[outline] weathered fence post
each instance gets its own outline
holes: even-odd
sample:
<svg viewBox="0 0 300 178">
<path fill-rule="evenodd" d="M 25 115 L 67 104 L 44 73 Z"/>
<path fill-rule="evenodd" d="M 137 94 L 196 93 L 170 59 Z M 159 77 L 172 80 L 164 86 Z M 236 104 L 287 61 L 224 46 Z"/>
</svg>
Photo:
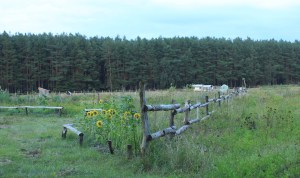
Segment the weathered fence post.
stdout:
<svg viewBox="0 0 300 178">
<path fill-rule="evenodd" d="M 187 125 L 189 124 L 189 117 L 190 109 L 188 109 L 185 111 L 184 124 Z M 185 108 L 189 108 L 190 104 L 190 100 L 187 100 L 185 103 Z"/>
<path fill-rule="evenodd" d="M 174 119 L 176 112 L 173 110 L 171 110 L 170 113 L 170 118 L 169 125 L 170 127 L 174 126 Z M 171 104 L 175 104 L 176 102 L 176 101 L 172 99 L 172 100 Z"/>
<path fill-rule="evenodd" d="M 206 108 L 206 115 L 209 115 L 209 107 L 208 109 L 209 104 L 209 100 L 208 96 L 205 96 L 205 102 L 207 103 Z"/>
<path fill-rule="evenodd" d="M 146 104 L 147 104 L 145 96 L 145 85 L 143 81 L 142 80 L 139 84 L 140 89 L 139 93 L 140 97 L 141 117 L 142 121 L 142 125 L 143 135 L 141 147 L 141 153 L 143 156 L 145 155 L 148 143 L 149 136 L 151 136 L 150 131 L 150 126 L 149 124 L 147 112 L 145 108 Z"/>
<path fill-rule="evenodd" d="M 221 107 L 221 94 L 219 90 L 218 92 L 218 97 L 219 101 L 218 102 L 218 106 Z"/>
<path fill-rule="evenodd" d="M 113 154 L 114 154 L 114 151 L 112 147 L 112 141 L 110 140 L 107 141 L 109 147 L 110 153 Z"/>
<path fill-rule="evenodd" d="M 98 91 L 97 96 L 98 94 L 97 103 L 98 105 L 100 101 L 100 95 Z"/>
<path fill-rule="evenodd" d="M 130 144 L 128 144 L 127 147 L 128 159 L 131 159 L 133 154 L 132 147 L 132 145 Z"/>
</svg>

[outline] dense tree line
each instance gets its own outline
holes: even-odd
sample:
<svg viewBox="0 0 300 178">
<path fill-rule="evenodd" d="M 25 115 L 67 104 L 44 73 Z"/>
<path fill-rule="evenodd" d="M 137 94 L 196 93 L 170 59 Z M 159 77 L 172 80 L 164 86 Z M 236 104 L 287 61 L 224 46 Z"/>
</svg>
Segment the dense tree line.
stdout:
<svg viewBox="0 0 300 178">
<path fill-rule="evenodd" d="M 22 34 L 18 33 L 13 35 L 3 32 L 0 36 L 0 85 L 2 89 L 7 89 L 12 92 L 18 91 L 23 92 L 36 90 L 38 86 L 54 91 L 79 90 L 107 90 L 136 89 L 140 80 L 146 81 L 147 88 L 158 89 L 164 89 L 173 85 L 179 88 L 194 83 L 220 85 L 225 83 L 232 87 L 241 85 L 242 78 L 246 78 L 247 84 L 251 86 L 262 85 L 300 83 L 300 41 L 293 42 L 270 40 L 263 40 L 255 41 L 249 38 L 245 39 L 235 38 L 237 39 L 184 37 L 143 39 L 139 37 L 131 41 L 125 38 L 96 37 L 88 38 L 79 34 Z"/>
</svg>

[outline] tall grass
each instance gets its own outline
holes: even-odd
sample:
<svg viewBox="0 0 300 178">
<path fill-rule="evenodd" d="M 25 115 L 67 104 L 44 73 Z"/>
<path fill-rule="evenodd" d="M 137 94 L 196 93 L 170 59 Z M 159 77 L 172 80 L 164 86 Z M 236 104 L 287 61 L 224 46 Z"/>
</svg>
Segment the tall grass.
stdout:
<svg viewBox="0 0 300 178">
<path fill-rule="evenodd" d="M 227 177 L 266 177 L 299 176 L 300 170 L 300 123 L 299 119 L 300 115 L 300 87 L 277 87 L 272 89 L 268 88 L 252 89 L 246 96 L 236 98 L 227 104 L 223 103 L 221 108 L 216 111 L 211 118 L 197 125 L 193 125 L 192 129 L 170 142 L 168 138 L 164 138 L 159 141 L 151 143 L 150 148 L 151 152 L 145 161 L 144 167 L 148 170 L 157 171 L 167 174 L 170 170 L 192 176 Z"/>
<path fill-rule="evenodd" d="M 108 149 L 95 143 L 93 136 L 86 134 L 84 138 L 84 144 L 80 148 L 78 144 L 77 135 L 68 132 L 66 141 L 61 139 L 62 124 L 76 122 L 79 118 L 84 117 L 83 109 L 97 107 L 97 94 L 89 94 L 78 96 L 52 95 L 44 101 L 33 95 L 10 95 L 6 93 L 1 97 L 0 105 L 28 104 L 37 105 L 41 102 L 46 105 L 64 106 L 62 118 L 58 118 L 49 112 L 45 111 L 37 111 L 26 116 L 15 111 L 1 111 L 0 116 L 0 177 L 134 177 L 280 177 L 300 177 L 300 88 L 295 86 L 278 86 L 276 87 L 263 87 L 249 90 L 248 94 L 242 97 L 237 97 L 228 102 L 223 102 L 221 108 L 216 105 L 210 107 L 210 111 L 216 110 L 209 119 L 193 125 L 184 133 L 171 139 L 167 136 L 150 142 L 149 147 L 149 154 L 143 158 L 138 155 L 131 160 L 127 160 L 125 152 L 115 150 L 115 155 L 109 155 Z M 173 98 L 183 106 L 184 100 L 191 100 L 193 104 L 198 101 L 204 102 L 205 93 L 200 93 L 189 90 L 170 89 L 163 91 L 146 91 L 147 104 L 169 104 Z M 149 112 L 151 133 L 168 127 L 170 112 Z M 117 93 L 101 93 L 99 97 L 129 95 L 133 97 L 136 107 L 139 107 L 138 92 L 119 92 Z M 174 122 L 177 127 L 182 126 L 183 114 L 177 114 Z M 198 116 L 204 117 L 204 109 L 200 109 Z M 198 117 L 194 109 L 191 113 L 191 118 Z M 210 93 L 210 97 L 214 97 L 216 93 Z"/>
</svg>

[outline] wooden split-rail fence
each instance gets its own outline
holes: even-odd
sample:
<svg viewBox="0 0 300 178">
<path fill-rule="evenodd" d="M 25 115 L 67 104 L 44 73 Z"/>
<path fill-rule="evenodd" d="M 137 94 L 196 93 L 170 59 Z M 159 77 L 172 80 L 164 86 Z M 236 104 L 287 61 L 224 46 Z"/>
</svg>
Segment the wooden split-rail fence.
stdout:
<svg viewBox="0 0 300 178">
<path fill-rule="evenodd" d="M 173 101 L 172 104 L 167 104 L 151 105 L 147 104 L 145 96 L 145 84 L 142 82 L 140 82 L 140 90 L 139 94 L 140 98 L 141 114 L 142 124 L 143 136 L 141 146 L 141 152 L 143 156 L 146 153 L 149 142 L 169 134 L 173 136 L 179 135 L 189 128 L 193 124 L 205 120 L 210 117 L 210 115 L 215 111 L 209 112 L 209 107 L 210 103 L 217 103 L 220 108 L 222 101 L 227 100 L 233 97 L 246 92 L 246 88 L 242 88 L 242 90 L 237 90 L 230 93 L 226 95 L 222 95 L 218 91 L 218 98 L 213 98 L 209 99 L 209 97 L 205 95 L 205 103 L 198 102 L 198 103 L 191 105 L 190 101 L 186 101 L 184 107 L 180 107 L 180 104 L 178 104 Z M 150 131 L 150 127 L 148 115 L 149 111 L 170 111 L 169 127 L 159 131 L 152 133 Z M 198 118 L 189 120 L 190 111 L 198 108 L 205 108 L 206 116 L 202 118 Z M 185 113 L 184 120 L 184 125 L 177 129 L 174 123 L 174 119 L 175 115 L 181 113 Z"/>
</svg>

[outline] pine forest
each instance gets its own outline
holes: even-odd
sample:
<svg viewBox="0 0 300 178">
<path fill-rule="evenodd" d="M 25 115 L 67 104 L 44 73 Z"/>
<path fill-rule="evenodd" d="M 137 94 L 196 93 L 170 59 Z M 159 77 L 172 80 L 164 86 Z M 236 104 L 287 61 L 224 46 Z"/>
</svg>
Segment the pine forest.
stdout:
<svg viewBox="0 0 300 178">
<path fill-rule="evenodd" d="M 138 37 L 132 40 L 128 40 L 124 37 L 89 37 L 79 34 L 53 34 L 49 33 L 39 34 L 10 34 L 4 31 L 0 36 L 0 83 L 1 89 L 6 89 L 12 92 L 18 92 L 22 93 L 36 91 L 39 86 L 54 91 L 96 91 L 134 90 L 138 88 L 138 83 L 142 80 L 146 82 L 149 89 L 164 89 L 174 86 L 181 89 L 189 84 L 204 84 L 219 85 L 226 84 L 233 87 L 242 85 L 242 78 L 245 78 L 248 86 L 253 87 L 261 85 L 300 84 L 300 41 L 291 42 L 280 40 L 254 40 L 250 38 L 244 39 L 239 38 L 231 39 L 207 37 L 203 38 L 193 37 L 180 37 L 166 38 L 162 37 L 147 39 Z"/>
</svg>

